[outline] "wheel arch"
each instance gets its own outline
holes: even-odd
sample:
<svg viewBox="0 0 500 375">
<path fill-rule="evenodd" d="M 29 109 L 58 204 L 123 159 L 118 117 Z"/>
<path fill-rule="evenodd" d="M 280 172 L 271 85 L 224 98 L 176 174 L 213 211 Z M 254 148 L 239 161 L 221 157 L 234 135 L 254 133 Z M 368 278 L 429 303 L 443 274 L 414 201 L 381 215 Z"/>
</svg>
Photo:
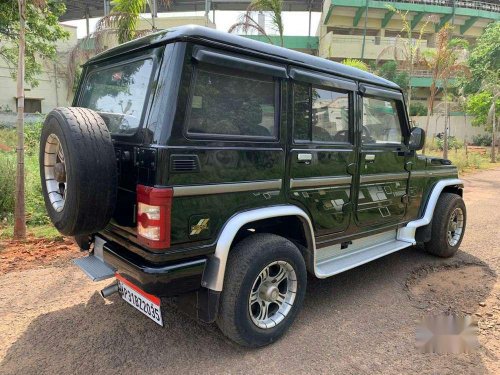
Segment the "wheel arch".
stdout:
<svg viewBox="0 0 500 375">
<path fill-rule="evenodd" d="M 397 237 L 399 240 L 415 244 L 416 240 L 415 238 L 417 229 L 426 226 L 431 223 L 435 208 L 439 198 L 443 192 L 448 192 L 457 194 L 463 197 L 463 181 L 457 178 L 452 179 L 446 179 L 438 181 L 434 186 L 426 201 L 421 203 L 424 208 L 422 216 L 419 219 L 411 221 L 405 226 L 399 229 Z"/>
<path fill-rule="evenodd" d="M 209 289 L 220 292 L 223 287 L 227 259 L 232 246 L 237 241 L 242 239 L 241 235 L 241 231 L 252 227 L 263 228 L 270 224 L 272 219 L 280 218 L 284 220 L 292 220 L 301 223 L 302 234 L 304 243 L 299 240 L 298 244 L 303 247 L 302 252 L 308 269 L 312 261 L 312 257 L 315 247 L 315 242 L 313 228 L 311 221 L 307 213 L 298 207 L 293 205 L 281 205 L 279 206 L 273 206 L 246 211 L 235 214 L 227 221 L 218 237 L 215 253 L 209 257 L 209 258 L 202 277 L 202 286 Z"/>
</svg>

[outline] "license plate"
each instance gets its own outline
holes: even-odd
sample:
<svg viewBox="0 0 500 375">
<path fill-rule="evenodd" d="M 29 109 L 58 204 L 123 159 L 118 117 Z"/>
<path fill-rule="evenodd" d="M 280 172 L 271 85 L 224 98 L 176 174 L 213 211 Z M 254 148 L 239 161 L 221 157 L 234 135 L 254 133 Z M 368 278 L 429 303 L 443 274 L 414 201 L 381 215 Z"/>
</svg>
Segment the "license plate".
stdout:
<svg viewBox="0 0 500 375">
<path fill-rule="evenodd" d="M 121 276 L 117 274 L 115 276 L 118 282 L 119 292 L 123 299 L 128 303 L 148 317 L 158 324 L 163 326 L 160 304 L 160 299 L 157 297 L 145 292 Z"/>
</svg>

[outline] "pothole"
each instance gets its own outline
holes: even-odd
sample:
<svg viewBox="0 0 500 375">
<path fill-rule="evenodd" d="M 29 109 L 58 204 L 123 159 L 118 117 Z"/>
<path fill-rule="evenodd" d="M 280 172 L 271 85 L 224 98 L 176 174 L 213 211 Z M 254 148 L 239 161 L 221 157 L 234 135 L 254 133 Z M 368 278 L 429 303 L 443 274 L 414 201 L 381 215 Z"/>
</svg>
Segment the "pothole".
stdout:
<svg viewBox="0 0 500 375">
<path fill-rule="evenodd" d="M 459 313 L 472 315 L 489 295 L 494 285 L 496 277 L 494 273 L 488 268 L 479 264 L 468 264 L 461 263 L 436 267 L 426 267 L 413 272 L 406 282 L 410 299 L 414 302 L 415 307 L 430 312 L 442 312 Z"/>
</svg>

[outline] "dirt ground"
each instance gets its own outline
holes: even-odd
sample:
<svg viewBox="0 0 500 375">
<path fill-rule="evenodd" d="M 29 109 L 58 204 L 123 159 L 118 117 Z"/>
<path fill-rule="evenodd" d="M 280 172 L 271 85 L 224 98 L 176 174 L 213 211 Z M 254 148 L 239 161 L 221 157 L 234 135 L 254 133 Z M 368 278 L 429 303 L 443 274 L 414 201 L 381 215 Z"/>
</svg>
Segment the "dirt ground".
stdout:
<svg viewBox="0 0 500 375">
<path fill-rule="evenodd" d="M 49 266 L 67 266 L 72 259 L 86 255 L 80 251 L 78 247 L 71 239 L 67 238 L 60 240 L 51 241 L 44 239 L 30 236 L 27 240 L 21 243 L 13 240 L 0 242 L 0 275 L 10 272 L 17 271 L 27 270 L 35 268 L 43 268 Z"/>
<path fill-rule="evenodd" d="M 265 374 L 275 373 L 404 374 L 500 374 L 500 284 L 497 277 L 500 267 L 500 199 L 500 170 L 490 170 L 467 176 L 465 198 L 468 210 L 468 224 L 461 250 L 454 258 L 445 260 L 432 257 L 416 247 L 399 252 L 325 280 L 310 278 L 304 308 L 288 334 L 272 346 L 256 350 L 240 348 L 225 339 L 215 326 L 197 324 L 167 305 L 166 324 L 164 330 L 129 306 L 116 295 L 105 302 L 96 292 L 110 282 L 92 283 L 70 263 L 67 258 L 81 256 L 71 245 L 51 244 L 48 248 L 67 246 L 71 248 L 57 258 L 44 258 L 42 249 L 28 262 L 14 261 L 10 244 L 0 243 L 1 270 L 0 279 L 0 374 L 78 374 L 101 373 L 111 374 L 208 373 L 242 373 Z M 456 355 L 422 354 L 415 347 L 415 331 L 420 320 L 424 315 L 445 312 L 473 316 L 478 320 L 480 348 L 474 353 Z"/>
</svg>

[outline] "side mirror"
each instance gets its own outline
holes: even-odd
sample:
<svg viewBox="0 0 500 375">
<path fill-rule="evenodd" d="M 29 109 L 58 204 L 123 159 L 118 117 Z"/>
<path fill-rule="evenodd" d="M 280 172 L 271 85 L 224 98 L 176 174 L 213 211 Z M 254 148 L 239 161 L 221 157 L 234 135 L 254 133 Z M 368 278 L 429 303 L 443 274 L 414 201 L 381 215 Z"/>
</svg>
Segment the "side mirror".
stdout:
<svg viewBox="0 0 500 375">
<path fill-rule="evenodd" d="M 413 128 L 410 134 L 409 145 L 409 149 L 412 150 L 421 150 L 423 147 L 425 143 L 425 131 L 420 128 L 416 127 L 414 128 Z"/>
</svg>

